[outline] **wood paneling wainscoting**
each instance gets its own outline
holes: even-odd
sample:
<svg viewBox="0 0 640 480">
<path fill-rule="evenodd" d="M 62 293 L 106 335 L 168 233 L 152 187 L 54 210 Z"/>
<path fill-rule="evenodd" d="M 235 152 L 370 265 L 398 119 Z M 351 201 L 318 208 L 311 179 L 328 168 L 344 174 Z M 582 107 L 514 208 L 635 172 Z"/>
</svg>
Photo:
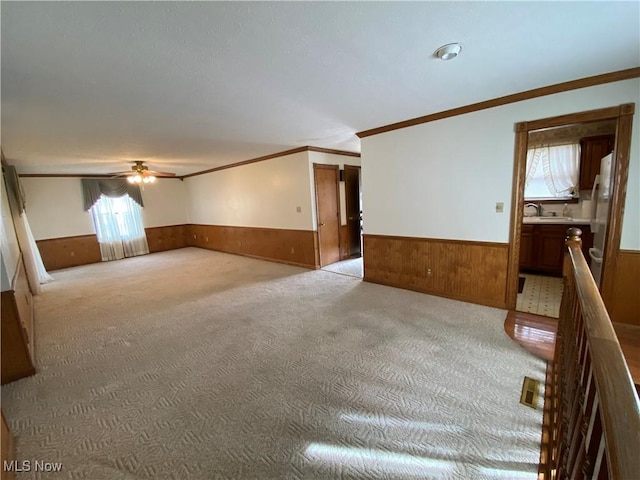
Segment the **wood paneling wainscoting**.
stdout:
<svg viewBox="0 0 640 480">
<path fill-rule="evenodd" d="M 20 257 L 18 267 L 12 281 L 12 288 L 1 293 L 2 312 L 1 321 L 1 384 L 5 384 L 35 374 L 34 317 L 33 300 L 22 258 Z"/>
<path fill-rule="evenodd" d="M 46 269 L 50 271 L 88 264 L 102 262 L 101 254 L 96 234 L 57 238 L 36 241 L 39 250 Z"/>
<path fill-rule="evenodd" d="M 183 248 L 190 246 L 189 234 L 190 232 L 190 226 L 184 224 L 182 225 L 177 225 L 145 228 L 150 253 L 160 252 L 174 249 Z"/>
<path fill-rule="evenodd" d="M 45 268 L 49 271 L 100 262 L 102 261 L 100 249 L 96 235 L 86 235 L 39 240 L 36 243 L 42 257 Z M 190 246 L 189 239 L 189 225 L 174 225 L 168 226 L 145 228 L 150 253 L 158 252 Z"/>
<path fill-rule="evenodd" d="M 506 287 L 508 252 L 508 244 L 498 243 L 465 241 L 378 235 L 364 235 L 364 263 L 365 281 L 387 285 L 484 305 L 502 308 L 506 308 Z"/>
<path fill-rule="evenodd" d="M 620 250 L 617 254 L 615 275 L 614 277 L 613 288 L 608 290 L 607 295 L 603 294 L 603 297 L 612 321 L 613 322 L 628 324 L 640 327 L 640 297 L 639 293 L 640 277 L 640 251 L 630 250 Z"/>
<path fill-rule="evenodd" d="M 313 231 L 266 228 L 207 225 L 195 224 L 190 226 L 190 245 L 202 248 L 247 256 L 310 268 L 319 268 L 319 260 L 317 244 L 317 232 Z"/>
</svg>

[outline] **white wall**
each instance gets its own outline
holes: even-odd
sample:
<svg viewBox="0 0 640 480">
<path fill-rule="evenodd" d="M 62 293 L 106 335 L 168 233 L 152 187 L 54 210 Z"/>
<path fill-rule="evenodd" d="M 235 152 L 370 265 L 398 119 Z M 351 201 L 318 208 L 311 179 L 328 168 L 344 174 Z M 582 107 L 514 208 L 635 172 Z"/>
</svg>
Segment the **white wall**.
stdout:
<svg viewBox="0 0 640 480">
<path fill-rule="evenodd" d="M 184 179 L 187 189 L 189 219 L 193 224 L 200 224 L 308 230 L 313 230 L 308 151 L 293 154 Z M 302 212 L 296 211 L 299 206 Z"/>
<path fill-rule="evenodd" d="M 427 123 L 362 139 L 362 173 L 365 233 L 508 243 L 514 156 L 514 123 L 634 102 L 640 110 L 640 78 L 566 92 Z M 622 249 L 640 249 L 640 119 L 637 112 L 634 120 L 628 189 L 623 224 Z M 495 202 L 504 202 L 504 213 L 495 213 Z"/>
<path fill-rule="evenodd" d="M 94 234 L 94 229 L 90 213 L 83 211 L 83 197 L 80 178 L 49 178 L 27 177 L 20 179 L 24 190 L 26 201 L 26 210 L 35 240 Z"/>
<path fill-rule="evenodd" d="M 187 195 L 185 182 L 175 179 L 158 178 L 155 183 L 144 187 L 142 194 L 144 206 L 143 211 L 143 222 L 145 227 L 154 227 L 186 224 L 189 223 L 187 204 Z"/>
<path fill-rule="evenodd" d="M 12 219 L 6 190 L 3 176 L 2 182 L 0 182 L 1 194 L 1 211 L 2 221 L 0 227 L 0 249 L 1 253 L 0 262 L 0 285 L 2 291 L 11 290 L 12 286 L 11 283 L 16 272 L 20 256 L 20 250 Z"/>
<path fill-rule="evenodd" d="M 340 169 L 344 169 L 344 165 L 360 166 L 361 162 L 360 158 L 328 153 L 309 151 L 309 164 L 311 183 L 311 191 L 312 211 L 314 230 L 317 230 L 317 218 L 315 188 L 313 166 L 314 163 L 321 164 L 338 165 Z M 341 225 L 346 225 L 346 211 L 345 186 L 345 182 L 339 182 Z"/>
<path fill-rule="evenodd" d="M 27 213 L 35 240 L 95 234 L 91 215 L 83 210 L 83 196 L 80 178 L 53 178 L 25 177 L 20 179 L 25 192 Z M 155 184 L 146 186 L 142 193 L 144 203 L 143 220 L 145 227 L 165 226 L 188 223 L 186 203 L 186 192 L 184 183 L 176 179 L 159 179 Z"/>
</svg>

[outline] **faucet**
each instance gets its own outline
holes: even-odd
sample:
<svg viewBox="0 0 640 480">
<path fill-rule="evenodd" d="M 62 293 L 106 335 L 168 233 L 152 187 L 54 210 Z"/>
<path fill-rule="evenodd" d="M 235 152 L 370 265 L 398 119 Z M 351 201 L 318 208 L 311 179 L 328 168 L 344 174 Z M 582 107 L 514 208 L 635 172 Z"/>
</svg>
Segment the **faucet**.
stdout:
<svg viewBox="0 0 640 480">
<path fill-rule="evenodd" d="M 536 209 L 537 215 L 535 215 L 539 217 L 542 216 L 543 212 L 543 208 L 541 203 L 539 201 L 536 205 L 536 203 L 528 203 L 524 205 L 524 208 L 531 207 L 537 208 Z"/>
</svg>

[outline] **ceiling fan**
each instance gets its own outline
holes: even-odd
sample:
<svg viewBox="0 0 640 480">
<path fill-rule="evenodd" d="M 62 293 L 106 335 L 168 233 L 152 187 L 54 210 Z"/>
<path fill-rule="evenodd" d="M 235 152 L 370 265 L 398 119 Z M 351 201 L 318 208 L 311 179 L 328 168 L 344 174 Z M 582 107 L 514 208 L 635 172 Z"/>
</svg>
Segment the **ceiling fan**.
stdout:
<svg viewBox="0 0 640 480">
<path fill-rule="evenodd" d="M 119 172 L 114 172 L 114 176 L 122 177 L 126 176 L 128 181 L 131 183 L 154 183 L 158 177 L 175 177 L 176 173 L 149 170 L 143 161 L 135 161 L 133 166 L 131 167 L 131 171 Z"/>
</svg>

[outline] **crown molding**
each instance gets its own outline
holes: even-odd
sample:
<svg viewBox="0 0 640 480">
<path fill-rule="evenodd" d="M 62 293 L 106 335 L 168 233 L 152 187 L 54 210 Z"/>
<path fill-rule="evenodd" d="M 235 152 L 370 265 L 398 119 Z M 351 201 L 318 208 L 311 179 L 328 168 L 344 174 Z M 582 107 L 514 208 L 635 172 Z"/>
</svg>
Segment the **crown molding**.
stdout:
<svg viewBox="0 0 640 480">
<path fill-rule="evenodd" d="M 211 173 L 217 171 L 241 166 L 297 153 L 308 151 L 340 155 L 352 157 L 361 157 L 360 153 L 333 149 L 309 146 L 304 146 L 263 156 L 205 170 L 180 176 L 170 177 L 157 177 L 159 178 L 176 179 L 183 180 L 190 177 Z M 80 173 L 64 174 L 42 174 L 33 173 L 29 174 L 18 174 L 22 178 L 113 178 L 117 175 L 101 174 L 84 174 Z M 2 154 L 3 164 L 4 166 L 4 154 Z"/>
<path fill-rule="evenodd" d="M 308 151 L 333 154 L 354 157 L 360 157 L 360 153 L 309 146 L 304 146 L 280 152 L 243 161 L 221 166 L 206 170 L 185 175 L 180 178 L 187 178 L 232 168 L 285 156 Z"/>
<path fill-rule="evenodd" d="M 359 138 L 363 138 L 413 126 L 434 121 L 487 109 L 558 93 L 609 83 L 632 79 L 640 77 L 640 67 L 627 69 L 555 84 L 497 98 L 411 119 L 371 129 L 355 133 Z"/>
</svg>

